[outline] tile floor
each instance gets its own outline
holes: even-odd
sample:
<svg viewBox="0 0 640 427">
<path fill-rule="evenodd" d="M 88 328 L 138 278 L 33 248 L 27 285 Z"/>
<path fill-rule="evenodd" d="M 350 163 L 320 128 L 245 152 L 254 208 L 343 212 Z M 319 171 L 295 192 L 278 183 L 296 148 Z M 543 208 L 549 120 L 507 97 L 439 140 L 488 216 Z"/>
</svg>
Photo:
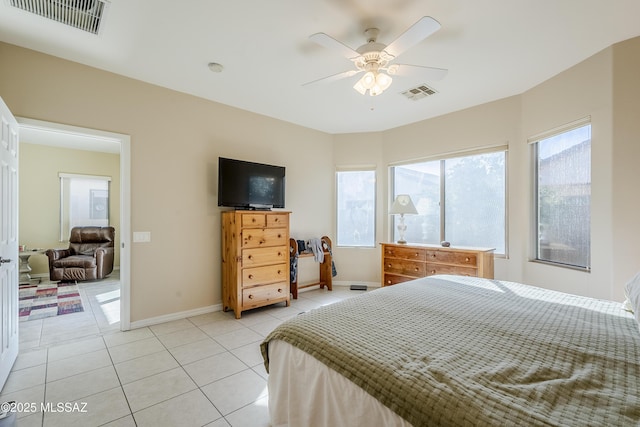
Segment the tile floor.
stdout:
<svg viewBox="0 0 640 427">
<path fill-rule="evenodd" d="M 17 423 L 20 427 L 39 426 L 207 426 L 269 426 L 266 375 L 259 349 L 260 342 L 280 322 L 303 311 L 360 294 L 345 287 L 334 286 L 334 291 L 316 289 L 302 292 L 289 308 L 281 304 L 245 312 L 238 321 L 231 312 L 216 312 L 124 332 L 119 331 L 119 285 L 116 277 L 100 282 L 80 284 L 85 312 L 20 323 L 20 354 L 0 395 L 0 402 L 14 401 L 23 404 Z"/>
</svg>

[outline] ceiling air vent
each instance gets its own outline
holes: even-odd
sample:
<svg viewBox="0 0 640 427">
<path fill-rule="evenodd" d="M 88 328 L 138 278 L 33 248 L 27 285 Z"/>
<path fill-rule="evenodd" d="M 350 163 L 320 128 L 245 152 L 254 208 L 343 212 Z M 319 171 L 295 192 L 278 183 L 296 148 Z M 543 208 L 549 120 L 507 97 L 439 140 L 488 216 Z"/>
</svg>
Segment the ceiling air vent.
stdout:
<svg viewBox="0 0 640 427">
<path fill-rule="evenodd" d="M 437 93 L 434 89 L 430 87 L 423 83 L 422 85 L 409 89 L 401 93 L 410 100 L 418 101 L 417 100 L 433 95 Z"/>
<path fill-rule="evenodd" d="M 64 24 L 94 34 L 98 34 L 104 11 L 107 0 L 9 0 L 10 5 L 26 11 Z"/>
</svg>

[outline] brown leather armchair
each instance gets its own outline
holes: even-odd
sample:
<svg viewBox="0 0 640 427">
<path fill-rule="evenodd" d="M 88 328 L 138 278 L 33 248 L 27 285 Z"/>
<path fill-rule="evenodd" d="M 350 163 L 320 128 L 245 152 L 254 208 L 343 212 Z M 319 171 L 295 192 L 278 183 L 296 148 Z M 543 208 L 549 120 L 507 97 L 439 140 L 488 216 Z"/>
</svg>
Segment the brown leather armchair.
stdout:
<svg viewBox="0 0 640 427">
<path fill-rule="evenodd" d="M 49 260 L 50 281 L 80 281 L 101 279 L 113 272 L 115 228 L 111 227 L 83 226 L 85 227 L 75 227 L 71 230 L 68 249 L 48 249 L 45 253 Z"/>
</svg>

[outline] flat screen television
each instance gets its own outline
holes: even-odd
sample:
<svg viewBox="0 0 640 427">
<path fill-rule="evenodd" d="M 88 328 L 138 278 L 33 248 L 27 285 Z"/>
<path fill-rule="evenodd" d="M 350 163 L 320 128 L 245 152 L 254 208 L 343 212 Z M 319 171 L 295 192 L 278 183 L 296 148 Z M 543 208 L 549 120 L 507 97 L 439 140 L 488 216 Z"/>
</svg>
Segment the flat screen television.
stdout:
<svg viewBox="0 0 640 427">
<path fill-rule="evenodd" d="M 262 209 L 285 208 L 285 167 L 251 162 L 240 160 L 219 157 L 218 170 L 218 206 L 231 207 L 238 209 Z"/>
</svg>

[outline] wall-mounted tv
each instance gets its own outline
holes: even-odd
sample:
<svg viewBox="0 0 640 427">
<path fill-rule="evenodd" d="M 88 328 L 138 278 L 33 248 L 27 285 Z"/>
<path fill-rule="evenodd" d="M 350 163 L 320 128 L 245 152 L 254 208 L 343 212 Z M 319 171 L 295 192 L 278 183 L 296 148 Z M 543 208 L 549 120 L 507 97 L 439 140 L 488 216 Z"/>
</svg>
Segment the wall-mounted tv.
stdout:
<svg viewBox="0 0 640 427">
<path fill-rule="evenodd" d="M 251 162 L 240 160 L 219 157 L 218 170 L 218 206 L 232 207 L 238 209 L 262 209 L 285 208 L 285 167 Z"/>
</svg>

